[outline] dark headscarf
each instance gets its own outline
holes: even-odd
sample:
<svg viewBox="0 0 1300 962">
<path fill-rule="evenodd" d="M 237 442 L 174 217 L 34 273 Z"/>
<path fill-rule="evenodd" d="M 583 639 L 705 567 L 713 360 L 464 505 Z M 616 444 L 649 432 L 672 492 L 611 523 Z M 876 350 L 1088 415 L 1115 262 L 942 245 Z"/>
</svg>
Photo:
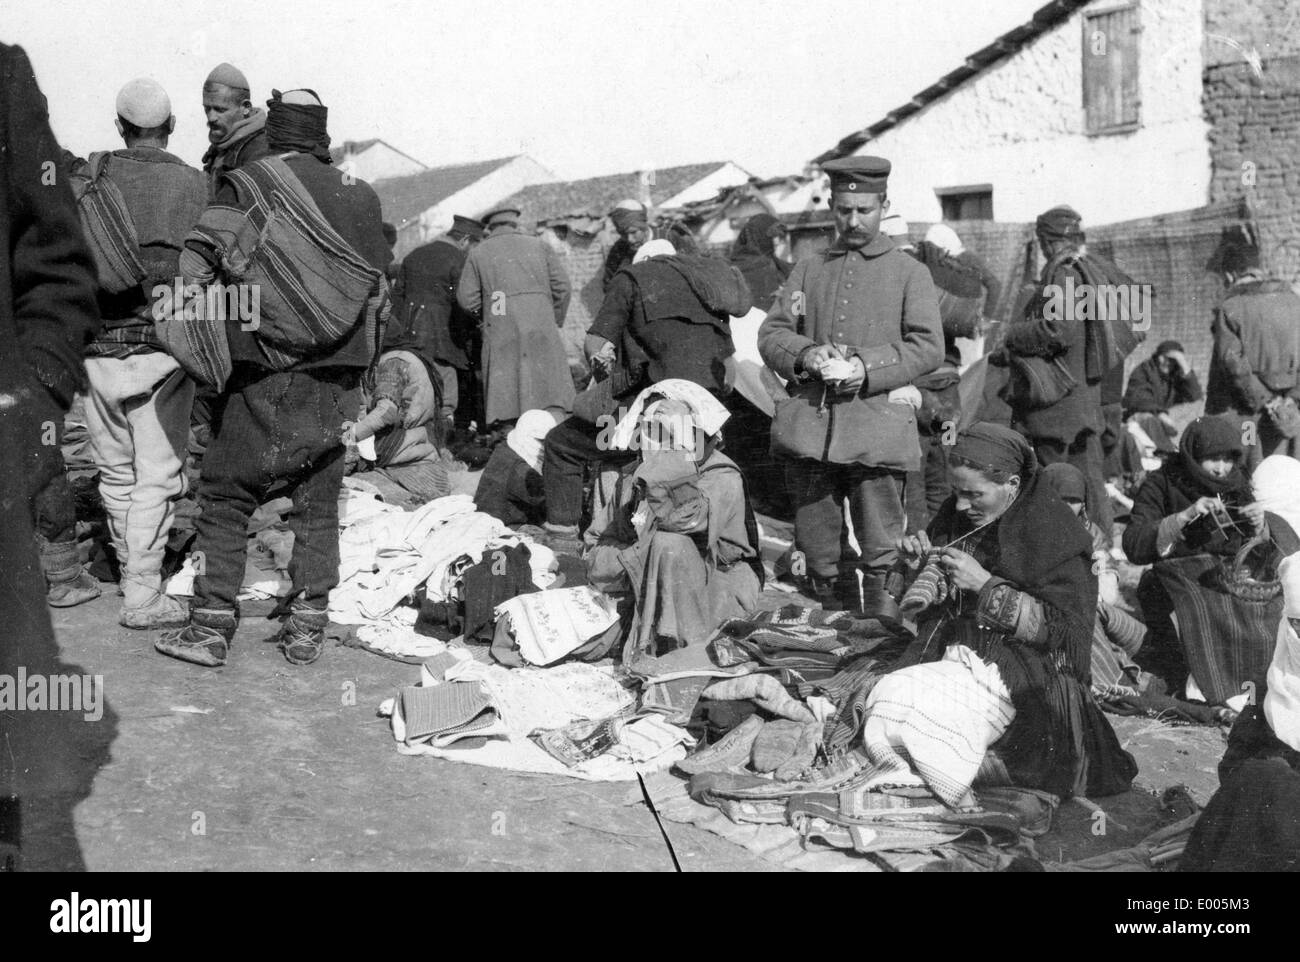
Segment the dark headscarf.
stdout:
<svg viewBox="0 0 1300 962">
<path fill-rule="evenodd" d="M 730 260 L 745 278 L 752 294 L 755 305 L 763 310 L 769 310 L 779 289 L 791 272 L 792 264 L 775 256 L 775 239 L 781 224 L 777 218 L 767 213 L 759 213 L 749 218 L 737 237 L 730 255 Z"/>
<path fill-rule="evenodd" d="M 283 102 L 281 90 L 272 90 L 272 100 L 267 101 L 267 115 L 266 128 L 268 145 L 273 152 L 294 151 L 311 154 L 326 164 L 331 162 L 329 150 L 330 140 L 327 130 L 327 108 L 319 104 L 287 104 Z M 314 91 L 305 90 L 318 99 Z"/>
<path fill-rule="evenodd" d="M 981 421 L 960 435 L 952 453 L 970 463 L 987 465 L 988 469 L 1021 474 L 1020 492 L 995 523 L 998 548 L 992 574 L 1054 607 L 1069 619 L 1065 645 L 1068 658 L 1079 678 L 1088 678 L 1091 636 L 1095 619 L 1096 577 L 1091 571 L 1092 539 L 1037 468 L 1037 460 L 1030 445 L 1017 433 L 999 425 Z M 949 496 L 927 529 L 932 543 L 945 545 L 968 529 L 968 524 L 956 509 L 956 496 Z"/>
<path fill-rule="evenodd" d="M 1240 466 L 1243 455 L 1240 426 L 1225 418 L 1210 416 L 1198 418 L 1184 430 L 1180 441 L 1178 458 L 1165 469 L 1170 482 L 1193 502 L 1201 497 L 1236 493 L 1249 502 L 1249 483 Z M 1204 470 L 1199 462 L 1213 457 L 1225 455 L 1235 458 L 1237 464 L 1225 479 L 1218 479 Z"/>
<path fill-rule="evenodd" d="M 648 227 L 648 217 L 645 209 L 615 208 L 609 215 L 617 231 L 621 234 L 625 234 L 635 226 Z"/>
<path fill-rule="evenodd" d="M 1038 473 L 1038 462 L 1033 449 L 1021 434 L 1005 426 L 989 422 L 978 422 L 960 434 L 951 451 L 951 456 L 970 466 L 985 472 L 994 471 L 1006 475 L 1018 475 L 1024 482 Z"/>
<path fill-rule="evenodd" d="M 443 391 L 442 380 L 430 355 L 427 346 L 416 333 L 409 317 L 399 320 L 395 311 L 385 331 L 381 355 L 396 351 L 405 351 L 417 357 L 423 366 L 435 391 L 435 409 L 429 425 L 430 440 L 440 449 L 445 441 L 443 437 L 444 427 L 441 414 Z M 388 464 L 400 449 L 406 433 L 404 424 L 406 415 L 405 405 L 402 405 L 400 422 L 383 429 L 375 435 L 376 463 L 382 466 Z"/>
<path fill-rule="evenodd" d="M 749 218 L 739 233 L 733 247 L 731 257 L 733 261 L 745 256 L 757 256 L 774 257 L 776 229 L 780 227 L 780 221 L 771 214 L 763 212 L 756 214 Z"/>
<path fill-rule="evenodd" d="M 1086 479 L 1082 471 L 1067 462 L 1057 462 L 1043 467 L 1043 476 L 1062 499 L 1071 499 L 1081 501 L 1086 501 Z"/>
</svg>

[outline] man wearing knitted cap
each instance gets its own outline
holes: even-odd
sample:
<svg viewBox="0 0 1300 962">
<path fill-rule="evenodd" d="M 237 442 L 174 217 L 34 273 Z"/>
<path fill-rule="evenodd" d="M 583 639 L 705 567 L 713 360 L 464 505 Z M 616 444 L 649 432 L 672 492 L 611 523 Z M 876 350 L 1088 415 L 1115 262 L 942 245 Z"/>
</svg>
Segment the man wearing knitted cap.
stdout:
<svg viewBox="0 0 1300 962">
<path fill-rule="evenodd" d="M 619 270 L 630 265 L 637 250 L 651 237 L 647 210 L 640 202 L 629 199 L 620 202 L 608 215 L 620 237 L 611 247 L 605 259 L 602 277 L 602 290 L 607 291 L 614 276 Z"/>
<path fill-rule="evenodd" d="M 109 533 L 120 565 L 123 604 L 118 622 L 128 628 L 147 629 L 184 624 L 187 607 L 162 592 L 161 567 L 174 513 L 174 502 L 186 491 L 182 470 L 195 385 L 156 335 L 153 316 L 156 288 L 173 289 L 184 239 L 204 209 L 207 192 L 203 174 L 166 150 L 176 123 L 166 91 L 152 79 L 136 79 L 123 86 L 116 99 L 116 127 L 126 147 L 94 155 L 71 172 L 74 191 L 79 197 L 84 227 L 100 266 L 98 298 L 105 325 L 85 350 L 89 386 L 85 408 L 91 457 L 100 468 L 100 491 L 107 515 Z M 107 256 L 139 266 L 139 271 L 124 275 L 106 268 Z"/>
<path fill-rule="evenodd" d="M 329 591 L 337 584 L 339 560 L 337 500 L 344 472 L 343 421 L 356 419 L 360 406 L 359 380 L 372 361 L 387 312 L 386 270 L 393 254 L 384 237 L 379 200 L 370 186 L 330 166 L 326 108 L 311 90 L 273 91 L 266 119 L 267 143 L 273 154 L 221 174 L 217 195 L 187 239 L 180 266 L 185 284 L 206 288 L 214 282 L 233 282 L 257 295 L 255 316 L 190 319 L 186 312 L 187 361 L 195 374 L 223 389 L 222 412 L 201 467 L 197 548 L 206 564 L 195 580 L 195 599 L 186 628 L 164 635 L 154 646 L 163 654 L 206 667 L 224 665 L 238 622 L 238 596 L 245 568 L 248 520 L 273 486 L 281 486 L 295 502 L 287 523 L 295 538 L 290 569 L 294 588 L 277 614 L 288 616 L 275 640 L 288 662 L 298 665 L 312 664 L 323 650 Z M 287 214 L 268 229 L 271 210 Z M 226 273 L 236 264 L 245 266 L 237 278 Z"/>
<path fill-rule="evenodd" d="M 208 174 L 210 194 L 215 195 L 218 178 L 223 171 L 233 169 L 267 155 L 269 151 L 265 133 L 266 113 L 252 104 L 249 84 L 244 74 L 230 63 L 222 63 L 211 71 L 204 83 L 202 97 L 210 145 L 203 158 L 204 171 Z"/>
<path fill-rule="evenodd" d="M 1123 361 L 1139 341 L 1127 319 L 1103 317 L 1073 319 L 1073 313 L 1054 310 L 1063 291 L 1091 289 L 1099 293 L 1110 286 L 1137 285 L 1115 265 L 1087 251 L 1079 213 L 1067 206 L 1058 206 L 1039 216 L 1036 223 L 1037 242 L 1046 260 L 1034 294 L 1026 302 L 1022 314 L 1008 325 L 1003 350 L 989 360 L 1007 366 L 1012 373 L 1003 397 L 1011 408 L 1014 427 L 1032 441 L 1041 464 L 1069 461 L 1088 478 L 1088 515 L 1107 533 L 1113 516 L 1105 486 L 1103 436 L 1110 433 L 1117 442 L 1123 379 Z M 1113 423 L 1109 424 L 1102 404 L 1114 409 Z"/>
<path fill-rule="evenodd" d="M 912 381 L 938 368 L 943 356 L 943 335 L 934 287 L 927 270 L 880 233 L 881 218 L 887 213 L 888 160 L 876 157 L 851 157 L 826 163 L 837 237 L 828 249 L 798 262 L 759 331 L 759 349 L 765 363 L 788 381 L 789 399 L 778 401 L 772 428 L 772 453 L 785 462 L 788 489 L 795 506 L 795 547 L 803 554 L 812 591 L 824 607 L 845 607 L 884 619 L 899 613 L 886 588 L 886 577 L 897 558 L 896 544 L 905 534 L 904 494 L 906 473 L 921 467 Z M 842 555 L 844 506 L 846 498 L 862 555 L 857 569 Z M 859 591 L 858 567 L 865 578 Z"/>
</svg>

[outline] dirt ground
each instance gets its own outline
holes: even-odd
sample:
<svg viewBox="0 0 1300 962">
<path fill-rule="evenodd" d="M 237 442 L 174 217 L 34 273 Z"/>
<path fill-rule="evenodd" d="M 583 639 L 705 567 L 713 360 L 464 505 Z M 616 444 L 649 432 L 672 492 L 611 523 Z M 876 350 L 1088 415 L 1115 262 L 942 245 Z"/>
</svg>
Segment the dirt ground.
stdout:
<svg viewBox="0 0 1300 962">
<path fill-rule="evenodd" d="M 599 784 L 548 776 L 518 775 L 449 761 L 399 755 L 377 705 L 417 678 L 418 670 L 353 648 L 331 647 L 314 666 L 291 667 L 266 639 L 274 633 L 269 602 L 247 604 L 228 666 L 218 670 L 195 668 L 156 654 L 150 634 L 119 628 L 116 587 L 106 584 L 102 598 L 77 608 L 51 611 L 66 670 L 103 676 L 108 709 L 100 722 L 83 722 L 62 774 L 64 792 L 24 804 L 23 854 L 27 869 L 152 870 L 592 870 L 673 871 L 674 865 L 652 814 L 645 805 L 625 805 L 629 784 Z M 1133 791 L 1113 798 L 1091 800 L 1107 814 L 1103 833 L 1096 812 L 1074 801 L 1061 806 L 1052 833 L 1036 841 L 1040 858 L 1058 861 L 1085 858 L 1137 842 L 1161 824 L 1160 794 L 1182 784 L 1202 806 L 1214 791 L 1226 734 L 1215 728 L 1177 727 L 1151 720 L 1110 716 L 1121 741 L 1140 763 Z M 773 870 L 773 865 L 714 835 L 686 825 L 664 822 L 683 871 Z M 788 526 L 764 517 L 764 557 L 771 562 L 793 534 Z M 768 589 L 762 607 L 808 601 L 795 594 Z M 456 476 L 457 490 L 472 492 L 476 475 Z"/>
<path fill-rule="evenodd" d="M 651 812 L 643 805 L 625 806 L 628 784 L 594 784 L 554 777 L 516 775 L 442 760 L 399 755 L 376 706 L 417 675 L 415 669 L 354 649 L 332 646 L 314 667 L 293 668 L 264 639 L 274 633 L 267 602 L 247 606 L 228 667 L 214 671 L 192 667 L 155 654 L 149 634 L 116 627 L 119 599 L 111 585 L 91 604 L 52 613 L 65 662 L 86 673 L 103 675 L 108 708 L 102 721 L 84 723 L 108 750 L 89 745 L 79 753 L 83 767 L 65 796 L 26 806 L 23 851 L 28 869 L 153 870 L 674 870 Z M 1114 718 L 1115 729 L 1142 769 L 1132 793 L 1095 801 L 1108 814 L 1105 835 L 1095 834 L 1096 815 L 1076 802 L 1061 807 L 1053 833 L 1037 841 L 1042 859 L 1080 859 L 1137 841 L 1158 825 L 1160 792 L 1180 783 L 1203 805 L 1217 785 L 1215 769 L 1225 741 L 1217 729 L 1170 726 L 1147 719 Z M 665 823 L 683 870 L 772 870 L 772 865 L 715 836 L 685 825 Z M 772 593 L 773 605 L 791 597 Z"/>
</svg>

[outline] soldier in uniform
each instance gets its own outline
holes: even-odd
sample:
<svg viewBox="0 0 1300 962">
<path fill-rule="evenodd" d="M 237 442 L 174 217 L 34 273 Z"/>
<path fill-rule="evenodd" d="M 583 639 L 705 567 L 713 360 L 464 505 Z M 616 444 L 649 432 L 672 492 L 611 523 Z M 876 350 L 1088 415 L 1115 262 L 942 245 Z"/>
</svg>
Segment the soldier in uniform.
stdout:
<svg viewBox="0 0 1300 962">
<path fill-rule="evenodd" d="M 879 157 L 858 156 L 828 162 L 823 168 L 831 179 L 831 204 L 838 236 L 828 249 L 797 264 L 759 332 L 759 349 L 766 364 L 789 381 L 790 398 L 779 401 L 773 423 L 772 454 L 785 462 L 789 490 L 795 506 L 795 547 L 804 556 L 813 593 L 824 606 L 860 610 L 867 616 L 894 617 L 898 610 L 886 589 L 886 578 L 897 557 L 896 544 L 905 533 L 904 490 L 906 474 L 922 465 L 915 412 L 920 396 L 910 382 L 937 369 L 944 358 L 944 340 L 936 293 L 928 270 L 880 233 L 880 219 L 888 211 L 887 182 L 891 163 Z M 843 533 L 846 498 L 861 553 L 862 591 L 859 595 L 856 573 L 844 560 Z"/>
</svg>

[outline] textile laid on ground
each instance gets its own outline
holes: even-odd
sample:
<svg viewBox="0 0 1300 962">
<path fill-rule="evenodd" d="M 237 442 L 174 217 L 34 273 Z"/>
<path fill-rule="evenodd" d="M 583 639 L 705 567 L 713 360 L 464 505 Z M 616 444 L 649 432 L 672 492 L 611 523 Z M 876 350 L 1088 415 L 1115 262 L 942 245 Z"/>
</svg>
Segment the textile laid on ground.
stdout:
<svg viewBox="0 0 1300 962">
<path fill-rule="evenodd" d="M 973 806 L 970 788 L 987 751 L 1009 726 L 1016 713 L 1008 690 L 995 666 L 984 662 L 968 648 L 960 645 L 949 648 L 941 661 L 911 666 L 891 673 L 876 683 L 867 701 L 863 739 L 867 754 L 878 771 L 868 783 L 868 787 L 926 786 L 946 804 L 957 810 Z"/>
<path fill-rule="evenodd" d="M 721 625 L 709 643 L 714 660 L 722 667 L 755 660 L 765 665 L 795 669 L 810 668 L 828 668 L 834 670 L 847 659 L 888 646 L 897 637 L 873 619 L 855 619 L 846 612 L 826 612 L 820 609 L 789 605 L 776 610 L 757 612 L 746 618 L 728 620 Z"/>
<path fill-rule="evenodd" d="M 510 619 L 508 629 L 518 645 L 521 656 L 530 664 L 544 666 L 559 660 L 610 628 L 619 621 L 618 613 L 611 600 L 590 586 L 556 589 L 518 596 L 496 607 L 496 615 Z"/>
<path fill-rule="evenodd" d="M 1178 632 L 1189 668 L 1207 703 L 1220 706 L 1241 692 L 1242 685 L 1249 681 L 1261 690 L 1273 651 L 1277 625 L 1282 611 L 1281 596 L 1262 602 L 1238 598 L 1224 589 L 1220 574 L 1220 560 L 1206 553 L 1186 557 L 1165 559 L 1152 568 L 1172 601 L 1178 624 Z"/>
<path fill-rule="evenodd" d="M 421 670 L 421 688 L 433 688 L 464 685 L 479 688 L 500 721 L 501 730 L 492 729 L 490 739 L 463 739 L 447 748 L 428 741 L 408 744 L 405 720 L 401 716 L 406 693 L 381 705 L 380 713 L 391 715 L 399 753 L 425 755 L 513 771 L 566 775 L 585 780 L 615 781 L 635 779 L 638 771 L 651 772 L 665 768 L 684 756 L 689 734 L 655 715 L 635 717 L 636 696 L 615 680 L 612 667 L 570 663 L 544 669 L 529 668 L 509 669 L 476 661 L 467 649 L 443 646 L 446 655 L 430 660 Z M 599 755 L 561 760 L 564 745 L 583 741 L 578 731 L 590 735 L 608 721 L 605 732 L 614 731 Z M 540 746 L 532 736 L 563 732 L 563 736 L 549 739 L 555 753 Z M 456 706 L 467 711 L 482 701 L 467 695 L 454 698 Z"/>
<path fill-rule="evenodd" d="M 464 738 L 501 736 L 509 732 L 490 699 L 479 683 L 450 682 L 431 686 L 415 686 L 402 689 L 400 711 L 394 713 L 394 735 L 410 747 L 427 740 L 433 747 L 444 748 Z"/>
<path fill-rule="evenodd" d="M 495 518 L 476 512 L 469 496 L 454 495 L 432 501 L 412 513 L 399 516 L 384 515 L 346 528 L 340 537 L 341 582 L 330 594 L 330 619 L 341 624 L 359 624 L 381 619 L 424 583 L 428 597 L 445 596 L 444 575 L 451 564 L 465 555 L 476 561 L 493 540 L 513 533 Z M 347 577 L 342 579 L 345 556 L 351 569 Z M 365 569 L 365 558 L 372 558 L 370 569 Z"/>
</svg>

